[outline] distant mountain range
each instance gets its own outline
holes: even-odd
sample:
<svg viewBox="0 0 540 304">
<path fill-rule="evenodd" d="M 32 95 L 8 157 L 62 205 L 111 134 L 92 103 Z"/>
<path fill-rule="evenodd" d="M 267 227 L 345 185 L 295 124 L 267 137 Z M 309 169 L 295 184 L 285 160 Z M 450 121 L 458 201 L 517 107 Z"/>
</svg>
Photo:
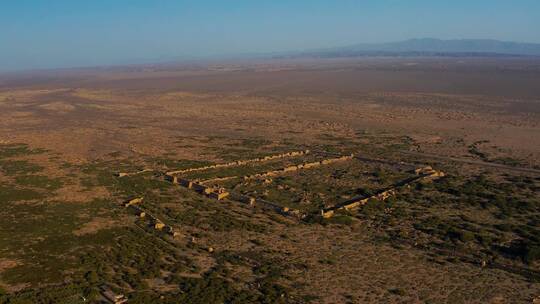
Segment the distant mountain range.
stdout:
<svg viewBox="0 0 540 304">
<path fill-rule="evenodd" d="M 315 57 L 324 58 L 345 57 L 368 56 L 447 56 L 451 57 L 470 56 L 540 56 L 540 44 L 530 43 L 507 42 L 495 40 L 481 39 L 444 40 L 431 38 L 425 38 L 421 39 L 412 39 L 404 41 L 373 44 L 359 44 L 341 47 L 311 50 L 280 55 L 279 57 Z"/>
</svg>

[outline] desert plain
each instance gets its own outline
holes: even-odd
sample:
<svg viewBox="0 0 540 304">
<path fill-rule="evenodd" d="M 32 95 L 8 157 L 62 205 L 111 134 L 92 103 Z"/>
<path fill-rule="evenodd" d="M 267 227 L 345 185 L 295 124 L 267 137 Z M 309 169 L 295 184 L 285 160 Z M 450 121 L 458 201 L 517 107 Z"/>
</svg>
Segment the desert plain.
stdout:
<svg viewBox="0 0 540 304">
<path fill-rule="evenodd" d="M 524 57 L 492 58 L 406 58 L 294 59 L 188 63 L 23 72 L 0 75 L 0 303 L 107 303 L 106 292 L 123 295 L 129 303 L 533 303 L 540 295 L 540 59 Z M 388 198 L 375 195 L 415 176 L 414 169 L 429 167 L 445 176 L 402 184 Z M 231 194 L 219 200 L 170 180 L 174 171 L 176 177 Z M 337 209 L 331 218 L 320 213 L 356 199 L 366 199 L 357 209 Z M 350 156 L 342 161 L 325 164 L 324 160 Z M 310 152 L 273 158 L 269 157 L 299 151 Z M 321 164 L 309 169 L 303 165 L 315 162 Z M 141 200 L 126 207 L 133 198 Z M 202 167 L 234 163 L 229 166 Z"/>
</svg>

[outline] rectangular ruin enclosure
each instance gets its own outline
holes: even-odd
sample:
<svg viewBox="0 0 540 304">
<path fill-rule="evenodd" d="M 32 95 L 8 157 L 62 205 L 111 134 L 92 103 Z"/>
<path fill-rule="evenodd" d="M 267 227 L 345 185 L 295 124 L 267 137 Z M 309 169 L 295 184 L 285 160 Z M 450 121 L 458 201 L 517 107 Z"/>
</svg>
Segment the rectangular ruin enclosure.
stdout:
<svg viewBox="0 0 540 304">
<path fill-rule="evenodd" d="M 315 213 L 324 208 L 336 205 L 351 198 L 365 195 L 367 197 L 381 190 L 391 186 L 415 175 L 397 165 L 371 162 L 354 158 L 340 160 L 330 163 L 325 163 L 327 159 L 335 160 L 340 156 L 330 156 L 319 153 L 312 153 L 301 157 L 282 159 L 224 168 L 219 168 L 187 173 L 178 176 L 187 180 L 197 181 L 207 186 L 226 189 L 232 193 L 239 194 L 271 202 L 279 206 L 299 210 L 305 213 Z M 318 163 L 322 164 L 302 167 L 305 164 Z M 264 172 L 276 172 L 265 177 Z"/>
</svg>

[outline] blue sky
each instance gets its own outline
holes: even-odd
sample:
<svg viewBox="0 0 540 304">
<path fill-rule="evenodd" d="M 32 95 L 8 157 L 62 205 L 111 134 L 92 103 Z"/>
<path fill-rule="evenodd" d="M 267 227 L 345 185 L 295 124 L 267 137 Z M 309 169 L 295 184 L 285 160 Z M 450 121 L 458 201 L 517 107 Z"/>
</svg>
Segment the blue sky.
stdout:
<svg viewBox="0 0 540 304">
<path fill-rule="evenodd" d="M 427 37 L 447 39 L 462 38 L 483 38 L 540 43 L 540 0 L 455 0 L 451 1 L 425 0 L 379 0 L 375 1 L 329 0 L 200 0 L 195 1 L 169 0 L 3 0 L 0 6 L 0 70 L 82 66 L 131 63 L 198 56 L 215 56 L 245 53 L 296 50 L 347 45 L 368 42 L 382 42 Z"/>
</svg>

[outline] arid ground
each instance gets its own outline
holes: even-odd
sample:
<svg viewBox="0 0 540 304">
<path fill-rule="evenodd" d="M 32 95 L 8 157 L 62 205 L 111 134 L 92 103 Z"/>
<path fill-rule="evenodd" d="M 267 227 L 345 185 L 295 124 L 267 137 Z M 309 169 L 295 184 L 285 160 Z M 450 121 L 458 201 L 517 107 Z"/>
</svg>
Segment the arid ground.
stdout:
<svg viewBox="0 0 540 304">
<path fill-rule="evenodd" d="M 0 303 L 81 303 L 105 301 L 102 293 L 105 288 L 126 296 L 131 303 L 531 303 L 540 294 L 540 60 L 528 58 L 365 58 L 357 59 L 280 60 L 177 64 L 26 72 L 0 75 Z M 302 211 L 302 218 L 260 206 L 246 204 L 230 197 L 217 201 L 166 180 L 165 172 L 310 149 L 308 155 L 211 170 L 180 176 L 198 181 L 227 177 L 232 179 L 216 182 L 219 187 Z M 415 167 L 430 166 L 445 173 L 444 178 L 408 185 L 386 200 L 373 199 L 356 210 L 340 212 L 331 218 L 321 218 L 319 211 L 360 195 L 367 197 L 411 175 L 405 165 Z M 251 180 L 243 176 L 353 153 L 358 159 Z M 173 228 L 175 235 L 155 229 L 151 220 L 139 216 L 141 209 Z M 140 209 L 125 208 L 123 202 L 141 197 Z M 142 173 L 119 177 L 118 172 L 134 173 L 147 169 Z"/>
</svg>

